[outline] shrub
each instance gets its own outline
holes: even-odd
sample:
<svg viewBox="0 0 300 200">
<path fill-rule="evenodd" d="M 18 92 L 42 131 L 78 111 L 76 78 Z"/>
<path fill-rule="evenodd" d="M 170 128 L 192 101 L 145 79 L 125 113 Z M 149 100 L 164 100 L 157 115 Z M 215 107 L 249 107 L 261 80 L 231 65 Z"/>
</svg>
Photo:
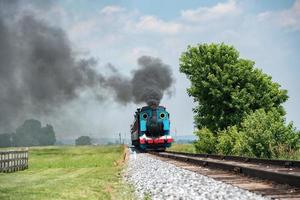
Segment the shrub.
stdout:
<svg viewBox="0 0 300 200">
<path fill-rule="evenodd" d="M 235 126 L 231 126 L 233 127 L 228 127 L 228 128 L 218 133 L 217 143 L 216 148 L 218 152 L 219 153 L 225 155 L 236 155 L 240 154 L 241 148 L 242 144 L 243 146 L 244 139 L 243 141 L 241 135 L 239 132 L 237 127 Z"/>
<path fill-rule="evenodd" d="M 199 141 L 195 142 L 197 151 L 208 153 L 217 153 L 225 155 L 241 155 L 253 157 L 268 158 L 297 158 L 300 148 L 300 132 L 295 129 L 292 123 L 286 124 L 285 119 L 277 109 L 273 109 L 267 112 L 263 109 L 260 109 L 244 118 L 240 126 L 232 126 L 222 131 L 220 131 L 215 135 L 205 128 L 195 133 L 199 136 Z"/>
<path fill-rule="evenodd" d="M 198 140 L 194 142 L 195 147 L 196 151 L 196 152 L 201 153 L 216 153 L 216 145 L 217 139 L 215 135 L 208 129 L 207 128 L 203 128 L 195 132 L 195 134 L 198 138 Z"/>
<path fill-rule="evenodd" d="M 266 158 L 289 158 L 293 157 L 300 147 L 299 143 L 300 141 L 300 132 L 296 131 L 292 123 L 285 125 L 285 119 L 278 111 L 274 109 L 266 113 L 263 109 L 260 109 L 255 112 L 244 119 L 242 123 L 240 132 L 244 145 L 241 146 L 240 150 L 239 150 L 241 154 L 245 154 L 251 156 Z"/>
</svg>

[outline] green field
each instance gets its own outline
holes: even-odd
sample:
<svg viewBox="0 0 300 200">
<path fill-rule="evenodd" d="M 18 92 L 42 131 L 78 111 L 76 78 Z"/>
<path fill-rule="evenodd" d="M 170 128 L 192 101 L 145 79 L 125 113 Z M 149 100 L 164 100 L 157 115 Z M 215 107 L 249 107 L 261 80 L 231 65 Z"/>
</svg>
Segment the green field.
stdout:
<svg viewBox="0 0 300 200">
<path fill-rule="evenodd" d="M 170 151 L 186 152 L 190 153 L 194 153 L 196 152 L 193 144 L 179 144 L 173 143 L 175 144 L 172 144 L 171 148 L 167 149 Z"/>
<path fill-rule="evenodd" d="M 85 147 L 40 147 L 30 148 L 29 156 L 29 169 L 27 170 L 14 173 L 0 174 L 0 199 L 22 200 L 39 199 L 51 199 L 55 200 L 64 199 L 124 199 L 133 199 L 132 189 L 122 181 L 121 172 L 124 166 L 123 160 L 124 150 L 124 146 L 87 146 Z"/>
</svg>

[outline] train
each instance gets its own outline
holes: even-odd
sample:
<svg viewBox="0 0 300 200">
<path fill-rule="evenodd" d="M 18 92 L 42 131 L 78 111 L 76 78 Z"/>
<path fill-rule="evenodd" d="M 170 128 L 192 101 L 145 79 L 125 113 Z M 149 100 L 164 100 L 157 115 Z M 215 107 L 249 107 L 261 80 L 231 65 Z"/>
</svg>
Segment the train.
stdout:
<svg viewBox="0 0 300 200">
<path fill-rule="evenodd" d="M 134 121 L 131 126 L 131 139 L 132 145 L 139 149 L 144 150 L 154 150 L 163 151 L 172 146 L 173 139 L 170 134 L 170 116 L 165 107 L 152 105 L 153 106 L 145 106 L 136 110 L 134 117 Z"/>
</svg>

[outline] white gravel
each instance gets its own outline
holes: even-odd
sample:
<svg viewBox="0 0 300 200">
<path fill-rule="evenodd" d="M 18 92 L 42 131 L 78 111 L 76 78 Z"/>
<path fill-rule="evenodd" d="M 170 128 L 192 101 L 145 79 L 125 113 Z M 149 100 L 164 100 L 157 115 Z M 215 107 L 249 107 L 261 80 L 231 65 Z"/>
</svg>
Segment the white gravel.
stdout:
<svg viewBox="0 0 300 200">
<path fill-rule="evenodd" d="M 127 169 L 124 176 L 126 181 L 133 185 L 135 188 L 136 194 L 139 199 L 142 199 L 146 197 L 151 197 L 151 199 L 158 200 L 167 199 L 186 200 L 190 199 L 192 200 L 209 199 L 213 200 L 220 199 L 241 200 L 245 199 L 249 200 L 253 199 L 258 200 L 262 200 L 269 199 L 233 186 L 187 170 L 180 168 L 176 166 L 151 157 L 145 154 L 137 154 L 131 152 Z"/>
</svg>

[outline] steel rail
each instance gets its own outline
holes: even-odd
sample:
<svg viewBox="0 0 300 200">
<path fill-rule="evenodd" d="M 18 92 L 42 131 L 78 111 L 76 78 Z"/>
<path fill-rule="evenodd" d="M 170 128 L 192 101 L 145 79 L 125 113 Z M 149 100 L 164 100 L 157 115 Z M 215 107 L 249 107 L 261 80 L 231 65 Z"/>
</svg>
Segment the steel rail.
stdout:
<svg viewBox="0 0 300 200">
<path fill-rule="evenodd" d="M 295 167 L 300 168 L 300 161 L 289 160 L 269 159 L 255 158 L 239 156 L 222 155 L 212 154 L 202 154 L 190 153 L 182 152 L 170 151 L 166 151 L 166 153 L 178 154 L 183 155 L 198 157 L 209 158 L 221 160 L 236 161 L 241 162 L 258 164 L 258 163 L 267 165 L 271 165 L 287 167 Z"/>
<path fill-rule="evenodd" d="M 230 171 L 252 177 L 269 180 L 275 182 L 283 184 L 287 184 L 293 186 L 300 187 L 300 173 L 294 174 L 275 171 L 270 170 L 267 165 L 261 165 L 261 163 L 255 163 L 255 160 L 251 160 L 252 163 L 248 165 L 244 164 L 243 161 L 239 161 L 239 159 L 246 158 L 242 157 L 237 157 L 239 158 L 234 157 L 235 160 L 230 160 L 220 159 L 220 157 L 214 158 L 215 155 L 210 155 L 210 159 L 206 159 L 209 157 L 202 157 L 197 154 L 181 153 L 177 152 L 173 152 L 167 151 L 169 152 L 149 152 L 149 153 L 162 157 L 178 160 L 184 162 L 202 166 L 210 168 L 219 169 L 227 171 Z M 275 167 L 279 165 L 276 160 L 275 164 L 276 163 Z M 266 162 L 265 159 L 261 159 Z"/>
</svg>

